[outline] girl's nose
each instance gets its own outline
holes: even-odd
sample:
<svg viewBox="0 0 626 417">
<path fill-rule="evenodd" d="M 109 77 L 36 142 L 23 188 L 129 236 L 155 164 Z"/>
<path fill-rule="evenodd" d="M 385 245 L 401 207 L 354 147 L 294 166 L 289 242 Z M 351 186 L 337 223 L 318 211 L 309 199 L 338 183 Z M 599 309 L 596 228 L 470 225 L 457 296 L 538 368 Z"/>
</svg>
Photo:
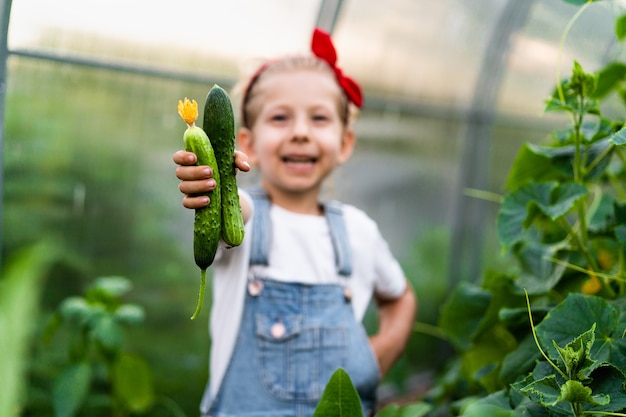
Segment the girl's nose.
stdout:
<svg viewBox="0 0 626 417">
<path fill-rule="evenodd" d="M 299 117 L 295 119 L 293 131 L 293 140 L 298 140 L 300 141 L 309 139 L 310 127 L 307 119 L 303 117 Z"/>
</svg>

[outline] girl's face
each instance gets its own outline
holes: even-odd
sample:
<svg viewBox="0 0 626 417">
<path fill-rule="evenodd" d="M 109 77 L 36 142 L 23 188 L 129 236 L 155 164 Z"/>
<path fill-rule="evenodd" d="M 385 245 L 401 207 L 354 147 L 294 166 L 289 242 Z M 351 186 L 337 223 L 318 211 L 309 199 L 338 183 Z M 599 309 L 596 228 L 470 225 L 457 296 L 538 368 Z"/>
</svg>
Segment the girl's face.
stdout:
<svg viewBox="0 0 626 417">
<path fill-rule="evenodd" d="M 239 147 L 259 169 L 263 185 L 270 193 L 277 192 L 289 195 L 313 192 L 316 197 L 319 192 L 323 181 L 335 167 L 348 159 L 354 147 L 354 132 L 342 122 L 339 111 L 341 91 L 334 78 L 334 74 L 323 72 L 318 69 L 292 69 L 273 74 L 259 81 L 255 87 L 258 103 L 258 114 L 250 129 L 241 129 L 239 136 Z"/>
</svg>

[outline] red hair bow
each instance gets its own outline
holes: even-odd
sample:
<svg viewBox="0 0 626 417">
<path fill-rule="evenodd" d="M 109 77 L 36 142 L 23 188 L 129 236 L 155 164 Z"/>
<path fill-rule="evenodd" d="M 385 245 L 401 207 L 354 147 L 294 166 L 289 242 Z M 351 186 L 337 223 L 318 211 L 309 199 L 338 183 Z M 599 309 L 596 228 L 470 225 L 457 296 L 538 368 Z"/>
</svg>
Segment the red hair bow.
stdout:
<svg viewBox="0 0 626 417">
<path fill-rule="evenodd" d="M 363 101 L 362 92 L 358 83 L 350 77 L 344 75 L 341 69 L 336 66 L 337 56 L 332 40 L 329 34 L 318 28 L 315 28 L 312 39 L 311 49 L 314 55 L 328 63 L 335 73 L 338 82 L 350 101 L 354 103 L 358 108 L 362 107 Z"/>
</svg>

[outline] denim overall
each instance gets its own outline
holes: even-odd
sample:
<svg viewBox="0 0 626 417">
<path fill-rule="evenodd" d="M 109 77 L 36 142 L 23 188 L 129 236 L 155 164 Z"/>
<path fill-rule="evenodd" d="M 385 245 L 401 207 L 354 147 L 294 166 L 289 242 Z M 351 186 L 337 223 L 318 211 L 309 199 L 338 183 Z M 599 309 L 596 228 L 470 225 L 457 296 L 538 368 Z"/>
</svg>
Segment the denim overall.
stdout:
<svg viewBox="0 0 626 417">
<path fill-rule="evenodd" d="M 326 384 L 334 371 L 341 366 L 348 374 L 360 395 L 365 417 L 375 408 L 375 396 L 379 378 L 379 369 L 363 326 L 356 321 L 350 302 L 351 296 L 347 287 L 332 284 L 310 285 L 273 280 L 269 277 L 250 276 L 249 280 L 241 325 L 232 357 L 218 393 L 205 417 L 297 417 L 312 416 Z M 254 200 L 254 219 L 250 265 L 267 265 L 271 227 L 269 212 L 271 203 L 263 191 L 250 193 Z M 340 204 L 331 202 L 325 204 L 324 209 L 331 236 L 338 273 L 347 279 L 351 275 L 352 267 L 347 235 Z M 206 409 L 209 396 L 206 392 L 202 408 Z"/>
</svg>

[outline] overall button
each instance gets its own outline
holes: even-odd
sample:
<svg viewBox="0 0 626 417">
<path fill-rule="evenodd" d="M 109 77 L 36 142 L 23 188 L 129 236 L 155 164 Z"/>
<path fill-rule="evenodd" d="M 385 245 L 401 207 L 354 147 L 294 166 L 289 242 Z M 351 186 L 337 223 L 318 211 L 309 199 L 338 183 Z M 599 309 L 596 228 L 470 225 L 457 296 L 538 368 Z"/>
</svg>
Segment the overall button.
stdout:
<svg viewBox="0 0 626 417">
<path fill-rule="evenodd" d="M 248 282 L 248 291 L 251 296 L 255 297 L 259 296 L 262 293 L 263 289 L 263 282 L 259 280 L 252 280 Z"/>
<path fill-rule="evenodd" d="M 350 302 L 352 298 L 352 292 L 348 287 L 344 288 L 344 297 L 346 301 Z"/>
<path fill-rule="evenodd" d="M 283 323 L 281 322 L 276 322 L 271 326 L 270 330 L 270 334 L 276 339 L 278 339 L 285 335 L 286 329 Z"/>
</svg>

